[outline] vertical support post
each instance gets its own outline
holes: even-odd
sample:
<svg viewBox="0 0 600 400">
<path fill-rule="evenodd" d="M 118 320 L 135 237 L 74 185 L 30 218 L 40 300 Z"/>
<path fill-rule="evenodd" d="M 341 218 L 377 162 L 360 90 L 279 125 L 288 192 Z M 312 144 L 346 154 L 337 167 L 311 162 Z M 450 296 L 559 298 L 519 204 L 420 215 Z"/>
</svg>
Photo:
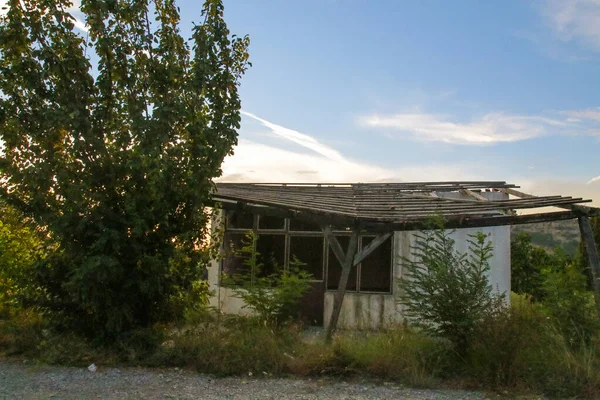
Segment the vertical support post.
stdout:
<svg viewBox="0 0 600 400">
<path fill-rule="evenodd" d="M 353 233 L 350 239 L 348 247 L 346 251 L 337 293 L 335 294 L 331 318 L 329 323 L 326 337 L 326 341 L 330 342 L 336 329 L 342 305 L 350 272 L 354 264 L 354 257 L 357 251 L 358 239 L 360 230 L 358 227 L 353 230 Z"/>
<path fill-rule="evenodd" d="M 594 295 L 598 312 L 600 315 L 600 259 L 596 245 L 591 224 L 588 216 L 580 216 L 578 219 L 581 235 L 586 249 L 587 255 L 595 290 Z"/>
</svg>

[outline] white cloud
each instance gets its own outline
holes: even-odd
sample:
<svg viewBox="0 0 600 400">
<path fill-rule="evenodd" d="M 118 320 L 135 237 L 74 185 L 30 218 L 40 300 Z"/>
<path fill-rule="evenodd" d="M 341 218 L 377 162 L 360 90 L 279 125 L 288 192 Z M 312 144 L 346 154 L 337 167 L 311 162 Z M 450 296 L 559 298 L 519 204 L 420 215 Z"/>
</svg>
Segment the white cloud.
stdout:
<svg viewBox="0 0 600 400">
<path fill-rule="evenodd" d="M 260 122 L 263 125 L 271 130 L 274 134 L 311 150 L 327 158 L 334 160 L 342 160 L 341 154 L 337 151 L 317 141 L 317 140 L 310 136 L 299 132 L 273 123 L 263 119 L 251 113 L 245 111 L 241 111 L 242 114 Z"/>
<path fill-rule="evenodd" d="M 241 140 L 235 150 L 235 154 L 224 161 L 222 181 L 274 182 L 341 182 L 364 181 L 379 181 L 391 179 L 393 175 L 390 171 L 377 167 L 358 162 L 354 162 L 343 159 L 334 159 L 314 154 L 306 154 L 283 149 L 268 145 L 245 140 Z"/>
<path fill-rule="evenodd" d="M 567 122 L 539 116 L 518 116 L 499 113 L 490 113 L 479 119 L 466 123 L 451 121 L 447 116 L 424 113 L 400 113 L 393 115 L 372 115 L 359 118 L 359 122 L 365 126 L 398 131 L 408 134 L 417 139 L 428 141 L 439 141 L 448 143 L 478 145 L 518 141 L 542 136 L 548 133 L 548 128 L 566 126 Z"/>
<path fill-rule="evenodd" d="M 541 13 L 547 20 L 550 26 L 558 35 L 564 41 L 578 40 L 596 51 L 600 51 L 600 0 L 544 0 L 541 4 Z"/>
<path fill-rule="evenodd" d="M 482 177 L 472 173 L 470 168 L 457 165 L 446 165 L 432 164 L 403 166 L 393 169 L 381 167 L 358 161 L 350 160 L 334 149 L 321 143 L 311 136 L 273 123 L 248 112 L 242 112 L 245 116 L 258 121 L 272 133 L 290 143 L 302 147 L 297 151 L 276 147 L 273 142 L 261 143 L 247 139 L 242 128 L 241 138 L 234 155 L 226 158 L 223 165 L 223 174 L 220 180 L 231 182 L 364 182 L 399 181 L 456 180 L 458 176 L 462 179 L 478 179 Z M 258 135 L 259 138 L 268 138 L 273 136 Z M 310 149 L 312 153 L 307 153 L 302 149 Z"/>
<path fill-rule="evenodd" d="M 600 107 L 593 107 L 585 109 L 578 110 L 574 110 L 564 111 L 563 113 L 574 120 L 574 121 L 578 121 L 584 119 L 595 121 L 600 121 Z"/>
<path fill-rule="evenodd" d="M 598 177 L 595 177 L 586 182 L 587 185 L 591 184 L 595 182 L 599 182 L 600 180 L 600 176 L 596 176 Z"/>
</svg>

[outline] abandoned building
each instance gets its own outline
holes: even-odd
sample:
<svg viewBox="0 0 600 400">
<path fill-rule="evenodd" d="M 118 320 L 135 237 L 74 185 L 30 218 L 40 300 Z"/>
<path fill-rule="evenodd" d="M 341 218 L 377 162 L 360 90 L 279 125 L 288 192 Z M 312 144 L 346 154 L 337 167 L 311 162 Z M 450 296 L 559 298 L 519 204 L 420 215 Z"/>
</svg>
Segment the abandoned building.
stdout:
<svg viewBox="0 0 600 400">
<path fill-rule="evenodd" d="M 578 205 L 591 200 L 559 196 L 536 197 L 517 191 L 516 185 L 491 181 L 487 182 L 442 182 L 359 184 L 260 184 L 218 183 L 214 199 L 221 209 L 217 222 L 224 227 L 224 243 L 238 248 L 245 234 L 252 229 L 258 236 L 256 250 L 263 256 L 263 274 L 270 274 L 276 265 L 288 266 L 293 255 L 302 261 L 314 278 L 311 289 L 301 302 L 300 311 L 304 320 L 312 324 L 328 327 L 330 334 L 336 327 L 373 329 L 402 321 L 402 308 L 398 301 L 398 283 L 403 275 L 403 259 L 411 256 L 411 247 L 419 230 L 428 228 L 431 217 L 436 214 L 444 218 L 446 229 L 452 229 L 457 251 L 467 251 L 469 235 L 480 231 L 488 235 L 495 249 L 490 264 L 489 280 L 494 290 L 510 293 L 510 225 L 579 218 L 584 240 L 592 240 L 588 217 L 598 214 L 598 209 Z M 215 294 L 210 301 L 224 313 L 244 313 L 243 304 L 221 280 L 222 273 L 235 274 L 240 267 L 241 260 L 229 255 L 220 260 L 215 260 L 209 269 L 209 282 Z M 536 211 L 518 215 L 516 211 L 551 207 L 561 207 L 563 211 Z M 591 264 L 597 267 L 598 255 L 593 251 L 589 253 Z"/>
</svg>

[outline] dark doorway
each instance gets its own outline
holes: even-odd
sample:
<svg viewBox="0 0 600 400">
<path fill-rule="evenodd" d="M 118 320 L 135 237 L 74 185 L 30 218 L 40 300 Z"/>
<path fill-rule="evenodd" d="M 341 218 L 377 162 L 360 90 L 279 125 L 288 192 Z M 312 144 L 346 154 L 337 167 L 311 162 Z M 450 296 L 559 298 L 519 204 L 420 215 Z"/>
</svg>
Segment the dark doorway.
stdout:
<svg viewBox="0 0 600 400">
<path fill-rule="evenodd" d="M 313 281 L 311 288 L 300 300 L 299 305 L 299 316 L 301 321 L 303 321 L 306 325 L 315 326 L 323 326 L 324 302 L 325 286 L 323 281 Z"/>
</svg>

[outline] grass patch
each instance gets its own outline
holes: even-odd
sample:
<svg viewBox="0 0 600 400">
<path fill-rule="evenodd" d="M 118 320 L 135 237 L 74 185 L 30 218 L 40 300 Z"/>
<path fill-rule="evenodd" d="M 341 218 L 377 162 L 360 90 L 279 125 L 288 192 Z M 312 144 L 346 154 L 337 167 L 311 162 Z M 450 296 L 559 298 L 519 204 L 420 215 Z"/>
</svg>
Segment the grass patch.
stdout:
<svg viewBox="0 0 600 400">
<path fill-rule="evenodd" d="M 430 387 L 438 383 L 450 365 L 453 354 L 449 345 L 446 341 L 429 337 L 422 333 L 405 328 L 398 328 L 379 333 L 371 333 L 355 334 L 339 337 L 334 344 L 334 352 L 340 355 L 348 364 L 348 368 L 361 374 L 366 374 L 372 377 L 398 381 L 409 386 Z"/>
<path fill-rule="evenodd" d="M 146 361 L 152 366 L 178 366 L 192 368 L 200 372 L 213 374 L 222 376 L 227 375 L 257 374 L 264 375 L 279 375 L 286 371 L 286 355 L 294 350 L 296 344 L 299 340 L 299 330 L 290 325 L 274 330 L 260 323 L 258 319 L 233 316 L 229 316 L 218 322 L 206 321 L 195 326 L 174 330 L 157 350 L 155 354 Z"/>
</svg>

